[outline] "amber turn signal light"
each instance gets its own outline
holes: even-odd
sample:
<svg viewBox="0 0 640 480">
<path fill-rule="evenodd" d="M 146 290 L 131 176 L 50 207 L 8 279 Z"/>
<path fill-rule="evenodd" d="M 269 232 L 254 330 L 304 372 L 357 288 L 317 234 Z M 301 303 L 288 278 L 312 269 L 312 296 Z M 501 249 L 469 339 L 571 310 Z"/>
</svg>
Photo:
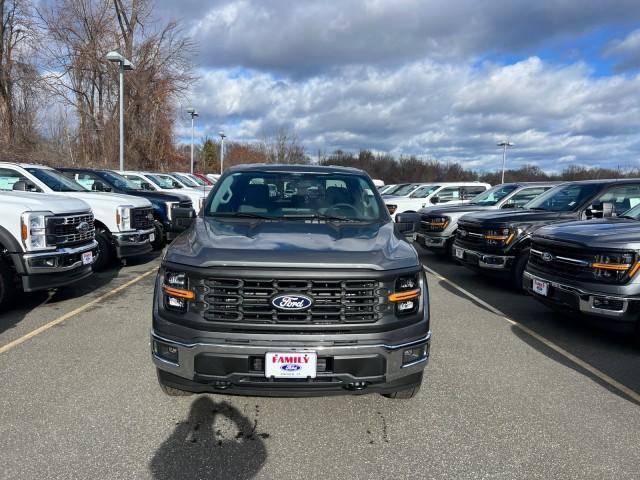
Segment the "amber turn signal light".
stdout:
<svg viewBox="0 0 640 480">
<path fill-rule="evenodd" d="M 416 298 L 420 295 L 420 289 L 415 289 L 409 291 L 391 294 L 388 298 L 390 302 L 397 302 L 401 301 L 410 300 Z"/>
<path fill-rule="evenodd" d="M 192 300 L 196 297 L 193 291 L 174 288 L 166 286 L 163 286 L 164 293 L 170 296 L 190 300 Z"/>
</svg>

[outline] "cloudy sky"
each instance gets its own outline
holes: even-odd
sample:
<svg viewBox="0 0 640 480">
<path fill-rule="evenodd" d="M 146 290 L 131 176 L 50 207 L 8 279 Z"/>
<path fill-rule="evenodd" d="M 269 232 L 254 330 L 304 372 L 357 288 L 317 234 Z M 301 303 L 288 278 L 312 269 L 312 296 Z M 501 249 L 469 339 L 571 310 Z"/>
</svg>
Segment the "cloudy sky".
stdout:
<svg viewBox="0 0 640 480">
<path fill-rule="evenodd" d="M 547 170 L 558 170 L 571 163 L 593 166 L 640 167 L 640 6 L 637 0 L 316 0 L 232 0 L 226 1 L 158 0 L 158 18 L 183 20 L 199 48 L 196 63 L 202 78 L 186 103 L 192 102 L 200 112 L 196 136 L 213 135 L 223 128 L 233 140 L 251 141 L 285 128 L 295 132 L 311 156 L 337 149 L 356 151 L 365 148 L 397 154 L 414 154 L 482 169 L 496 169 L 502 160 L 495 142 L 507 137 L 517 145 L 510 153 L 511 165 L 535 163 Z M 185 116 L 178 133 L 187 136 L 189 122 Z"/>
</svg>

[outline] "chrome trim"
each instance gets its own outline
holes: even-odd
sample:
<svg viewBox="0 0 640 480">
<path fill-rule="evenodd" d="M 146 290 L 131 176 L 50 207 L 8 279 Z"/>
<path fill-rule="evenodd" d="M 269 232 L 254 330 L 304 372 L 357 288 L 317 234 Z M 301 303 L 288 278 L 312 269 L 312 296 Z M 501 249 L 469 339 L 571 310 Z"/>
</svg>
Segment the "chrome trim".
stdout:
<svg viewBox="0 0 640 480">
<path fill-rule="evenodd" d="M 144 243 L 149 241 L 148 238 L 142 240 L 132 241 L 127 241 L 125 242 L 121 240 L 121 237 L 139 236 L 148 235 L 155 232 L 155 228 L 149 228 L 151 229 L 139 230 L 133 230 L 114 233 L 112 235 L 120 245 L 128 245 Z"/>
<path fill-rule="evenodd" d="M 81 260 L 71 265 L 63 267 L 34 267 L 30 265 L 29 260 L 36 258 L 57 257 L 82 253 L 92 250 L 98 247 L 98 244 L 96 240 L 92 240 L 91 243 L 76 247 L 65 247 L 57 249 L 53 251 L 25 254 L 22 257 L 24 261 L 26 269 L 28 273 L 53 273 L 70 271 L 83 265 Z"/>
<path fill-rule="evenodd" d="M 401 366 L 401 369 L 407 368 L 427 362 L 429 357 L 428 358 L 428 355 L 421 359 Z"/>
<path fill-rule="evenodd" d="M 458 246 L 454 244 L 454 249 L 458 249 L 476 256 L 478 259 L 478 267 L 496 270 L 505 270 L 507 267 L 507 263 L 509 260 L 513 260 L 516 256 L 508 255 L 502 255 L 486 254 Z M 492 264 L 486 263 L 485 258 L 498 258 L 502 260 L 502 264 Z M 458 258 L 454 256 L 457 260 L 464 260 Z"/>
<path fill-rule="evenodd" d="M 569 258 L 571 257 L 557 256 L 551 254 L 553 258 L 551 261 L 556 260 L 560 262 L 576 265 L 588 267 L 591 263 L 583 260 Z M 530 249 L 530 253 L 532 253 L 541 257 L 546 253 L 535 249 Z"/>
</svg>

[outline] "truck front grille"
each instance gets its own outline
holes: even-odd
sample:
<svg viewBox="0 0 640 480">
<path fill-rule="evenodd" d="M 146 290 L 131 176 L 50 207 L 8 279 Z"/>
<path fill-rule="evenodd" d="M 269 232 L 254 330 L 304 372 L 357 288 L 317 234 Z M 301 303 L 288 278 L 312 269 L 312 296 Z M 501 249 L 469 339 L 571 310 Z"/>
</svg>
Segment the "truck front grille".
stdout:
<svg viewBox="0 0 640 480">
<path fill-rule="evenodd" d="M 185 201 L 180 201 L 178 206 L 181 208 L 192 208 L 193 206 L 192 201 L 190 200 L 183 200 Z"/>
<path fill-rule="evenodd" d="M 458 228 L 456 235 L 456 239 L 460 242 L 469 246 L 475 246 L 486 245 L 484 235 L 487 229 L 480 228 L 459 223 Z"/>
<path fill-rule="evenodd" d="M 94 215 L 89 213 L 49 217 L 47 223 L 47 243 L 51 245 L 62 246 L 67 246 L 86 242 L 95 238 Z"/>
<path fill-rule="evenodd" d="M 131 210 L 131 225 L 132 229 L 141 230 L 149 229 L 154 227 L 154 223 L 153 210 L 151 207 L 143 207 L 141 208 L 135 208 Z"/>
<path fill-rule="evenodd" d="M 310 324 L 314 325 L 331 324 L 373 323 L 381 317 L 380 306 L 380 282 L 372 280 L 305 280 L 209 278 L 204 281 L 205 319 L 210 321 L 267 324 Z M 313 299 L 312 307 L 304 311 L 282 311 L 273 306 L 271 300 L 275 295 L 288 293 L 307 295 Z"/>
</svg>

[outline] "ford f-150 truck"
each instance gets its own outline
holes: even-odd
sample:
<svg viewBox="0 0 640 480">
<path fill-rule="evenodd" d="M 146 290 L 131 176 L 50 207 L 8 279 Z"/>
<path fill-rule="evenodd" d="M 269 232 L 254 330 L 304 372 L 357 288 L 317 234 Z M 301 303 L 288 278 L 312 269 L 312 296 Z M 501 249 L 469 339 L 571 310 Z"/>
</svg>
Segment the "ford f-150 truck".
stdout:
<svg viewBox="0 0 640 480">
<path fill-rule="evenodd" d="M 521 290 L 525 267 L 529 258 L 531 235 L 541 227 L 549 224 L 579 220 L 587 220 L 610 217 L 622 214 L 640 200 L 640 179 L 626 179 L 624 180 L 596 180 L 573 182 L 560 185 L 546 192 L 527 204 L 526 209 L 481 212 L 464 215 L 458 222 L 458 229 L 454 247 L 454 257 L 465 265 L 477 271 L 510 277 L 515 287 Z"/>
<path fill-rule="evenodd" d="M 150 348 L 161 388 L 169 395 L 209 392 L 267 395 L 312 395 L 377 392 L 394 398 L 410 398 L 418 392 L 429 356 L 430 338 L 429 296 L 425 275 L 415 248 L 404 238 L 400 224 L 393 223 L 371 179 L 361 170 L 337 167 L 277 165 L 247 165 L 229 168 L 218 182 L 192 226 L 169 245 L 156 278 Z"/>
<path fill-rule="evenodd" d="M 453 257 L 453 245 L 458 225 L 458 219 L 464 215 L 474 212 L 512 208 L 522 208 L 530 201 L 558 184 L 550 183 L 523 182 L 521 183 L 511 183 L 498 185 L 473 198 L 470 202 L 463 205 L 454 205 L 432 206 L 419 210 L 421 218 L 416 237 L 416 242 L 426 249 L 439 253 L 445 253 Z"/>
<path fill-rule="evenodd" d="M 150 201 L 153 208 L 155 239 L 153 245 L 155 249 L 160 249 L 169 241 L 176 237 L 185 228 L 178 224 L 179 219 L 173 214 L 177 208 L 192 208 L 192 202 L 190 198 L 184 195 L 176 193 L 149 191 L 142 188 L 133 182 L 118 174 L 109 170 L 73 168 L 59 168 L 59 170 L 72 179 L 86 188 L 95 191 L 103 191 L 142 197 Z"/>
<path fill-rule="evenodd" d="M 60 172 L 46 166 L 0 162 L 0 189 L 11 190 L 21 189 L 27 191 L 62 195 L 83 200 L 91 207 L 95 218 L 96 240 L 98 244 L 94 266 L 94 270 L 103 270 L 114 257 L 123 258 L 143 254 L 152 250 L 152 243 L 155 238 L 152 207 L 148 200 L 133 196 L 89 191 Z"/>
<path fill-rule="evenodd" d="M 94 239 L 94 219 L 90 207 L 83 201 L 58 195 L 47 195 L 18 191 L 6 191 L 7 184 L 0 178 L 0 311 L 5 309 L 14 298 L 17 290 L 28 292 L 60 287 L 82 280 L 92 274 L 92 265 L 98 245 Z"/>
<path fill-rule="evenodd" d="M 537 299 L 553 308 L 577 313 L 589 320 L 614 330 L 634 334 L 636 342 L 640 343 L 640 243 L 640 196 L 633 201 L 638 205 L 619 217 L 606 220 L 573 222 L 547 226 L 540 229 L 532 236 L 529 259 L 524 275 L 524 287 Z"/>
</svg>

